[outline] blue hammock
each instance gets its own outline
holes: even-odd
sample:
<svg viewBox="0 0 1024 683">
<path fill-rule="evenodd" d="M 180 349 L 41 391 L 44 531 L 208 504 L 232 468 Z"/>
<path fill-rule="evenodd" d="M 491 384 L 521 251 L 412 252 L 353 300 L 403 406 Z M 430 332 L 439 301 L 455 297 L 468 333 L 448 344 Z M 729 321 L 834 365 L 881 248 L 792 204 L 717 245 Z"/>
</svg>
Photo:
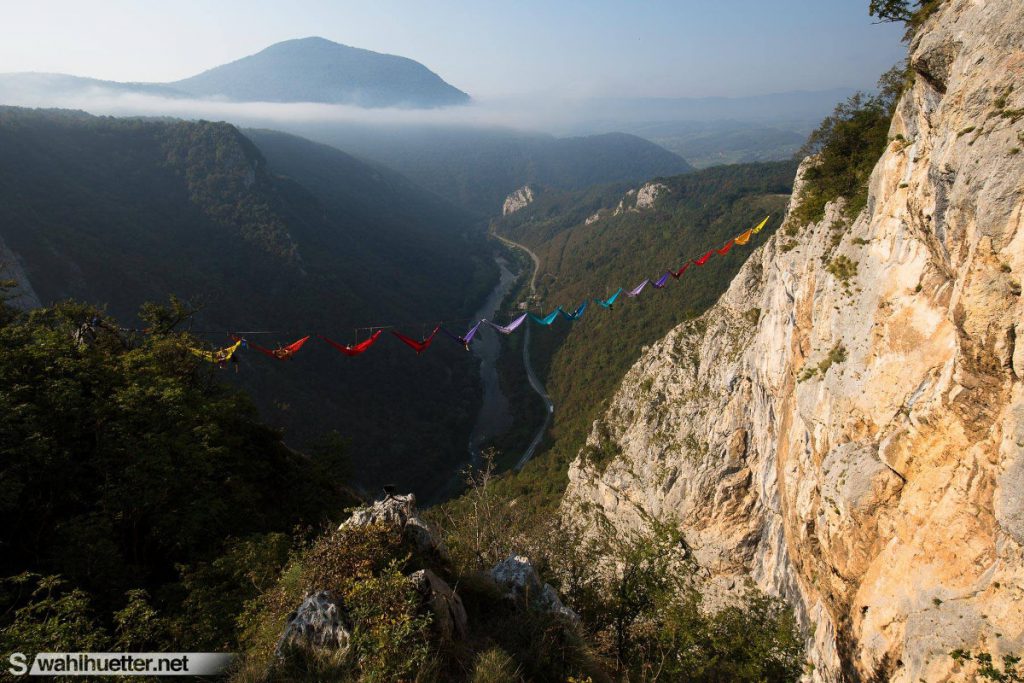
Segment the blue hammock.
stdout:
<svg viewBox="0 0 1024 683">
<path fill-rule="evenodd" d="M 548 326 L 556 319 L 560 311 L 562 310 L 560 306 L 543 318 L 538 317 L 532 313 L 529 313 L 530 318 L 535 322 L 541 325 Z"/>
<path fill-rule="evenodd" d="M 611 309 L 614 303 L 618 297 L 624 290 L 620 287 L 612 296 L 605 300 L 595 300 L 595 304 L 596 303 L 605 308 Z"/>
</svg>

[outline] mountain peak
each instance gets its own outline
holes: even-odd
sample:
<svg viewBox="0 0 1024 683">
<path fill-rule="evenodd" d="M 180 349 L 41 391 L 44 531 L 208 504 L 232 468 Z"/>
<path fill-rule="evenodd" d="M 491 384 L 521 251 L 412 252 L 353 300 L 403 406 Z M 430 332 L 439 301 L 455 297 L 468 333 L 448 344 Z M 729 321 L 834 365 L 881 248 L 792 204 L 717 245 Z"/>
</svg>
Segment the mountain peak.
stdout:
<svg viewBox="0 0 1024 683">
<path fill-rule="evenodd" d="M 465 104 L 471 99 L 466 93 L 452 86 L 422 64 L 406 57 L 379 53 L 334 42 L 322 37 L 314 36 L 287 40 L 272 45 L 257 53 L 168 85 L 190 95 L 204 97 L 221 97 L 242 101 L 291 102 L 313 102 L 375 107 L 424 108 Z"/>
</svg>

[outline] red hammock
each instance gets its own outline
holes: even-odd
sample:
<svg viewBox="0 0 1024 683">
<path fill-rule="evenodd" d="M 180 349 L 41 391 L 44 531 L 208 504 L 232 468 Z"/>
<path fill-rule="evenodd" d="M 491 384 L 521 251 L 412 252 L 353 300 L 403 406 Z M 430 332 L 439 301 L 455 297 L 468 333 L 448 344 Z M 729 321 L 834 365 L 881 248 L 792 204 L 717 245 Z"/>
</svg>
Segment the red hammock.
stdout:
<svg viewBox="0 0 1024 683">
<path fill-rule="evenodd" d="M 433 339 L 442 327 L 439 324 L 432 332 L 429 336 L 420 341 L 411 338 L 396 331 L 392 331 L 392 334 L 416 351 L 417 355 L 418 355 L 429 347 Z"/>
<path fill-rule="evenodd" d="M 311 337 L 307 336 L 290 344 L 273 350 L 268 348 L 263 347 L 248 341 L 245 343 L 250 347 L 270 357 L 280 360 L 287 360 L 293 357 Z M 233 340 L 240 341 L 239 337 L 231 335 Z"/>
<path fill-rule="evenodd" d="M 688 262 L 682 266 L 678 271 L 669 271 L 673 278 L 679 279 L 682 275 L 687 269 L 691 264 L 691 262 Z"/>
<path fill-rule="evenodd" d="M 377 330 L 367 339 L 355 345 L 344 345 L 321 335 L 317 336 L 345 355 L 352 357 L 360 355 L 376 342 L 382 333 L 382 330 Z"/>
<path fill-rule="evenodd" d="M 692 262 L 699 266 L 703 266 L 711 257 L 714 254 L 715 250 L 710 250 L 702 256 Z"/>
<path fill-rule="evenodd" d="M 716 250 L 719 255 L 725 255 L 731 250 L 735 243 L 735 239 L 731 239 L 720 249 Z"/>
</svg>

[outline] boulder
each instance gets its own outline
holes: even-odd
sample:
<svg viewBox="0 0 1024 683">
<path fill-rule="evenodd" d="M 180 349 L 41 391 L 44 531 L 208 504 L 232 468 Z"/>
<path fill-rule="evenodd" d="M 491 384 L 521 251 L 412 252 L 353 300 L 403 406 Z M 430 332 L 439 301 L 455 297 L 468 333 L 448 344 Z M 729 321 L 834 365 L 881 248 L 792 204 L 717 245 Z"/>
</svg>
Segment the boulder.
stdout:
<svg viewBox="0 0 1024 683">
<path fill-rule="evenodd" d="M 296 611 L 291 614 L 276 647 L 276 654 L 280 657 L 287 648 L 292 647 L 311 649 L 348 650 L 351 633 L 343 607 L 325 590 L 308 595 Z"/>
<path fill-rule="evenodd" d="M 429 569 L 425 569 L 412 573 L 409 578 L 423 599 L 424 603 L 430 608 L 434 615 L 434 622 L 443 637 L 448 640 L 464 640 L 468 633 L 468 618 L 461 599 L 450 587 L 446 582 Z"/>
<path fill-rule="evenodd" d="M 527 605 L 552 613 L 559 614 L 574 623 L 579 621 L 579 615 L 563 604 L 556 590 L 550 585 L 541 581 L 528 557 L 512 555 L 492 568 L 490 577 L 498 587 L 505 591 L 506 597 L 520 604 Z"/>
</svg>

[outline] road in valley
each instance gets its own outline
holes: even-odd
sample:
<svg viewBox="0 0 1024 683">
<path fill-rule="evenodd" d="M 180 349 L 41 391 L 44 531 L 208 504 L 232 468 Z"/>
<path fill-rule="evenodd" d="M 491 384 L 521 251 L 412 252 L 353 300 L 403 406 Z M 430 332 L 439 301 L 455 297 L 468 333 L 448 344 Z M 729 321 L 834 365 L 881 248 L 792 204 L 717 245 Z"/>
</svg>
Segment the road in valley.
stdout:
<svg viewBox="0 0 1024 683">
<path fill-rule="evenodd" d="M 544 386 L 535 373 L 530 361 L 529 350 L 531 328 L 527 322 L 523 350 L 523 362 L 529 383 L 531 387 L 543 401 L 545 408 L 544 420 L 527 449 L 517 462 L 514 468 L 518 472 L 532 458 L 540 444 L 551 422 L 554 410 L 554 405 L 546 391 Z M 540 266 L 540 261 L 536 254 L 526 246 L 496 234 L 492 232 L 492 235 L 510 247 L 522 250 L 529 255 L 533 262 L 534 266 L 530 282 L 530 289 L 531 299 L 535 292 L 535 285 Z"/>
</svg>

